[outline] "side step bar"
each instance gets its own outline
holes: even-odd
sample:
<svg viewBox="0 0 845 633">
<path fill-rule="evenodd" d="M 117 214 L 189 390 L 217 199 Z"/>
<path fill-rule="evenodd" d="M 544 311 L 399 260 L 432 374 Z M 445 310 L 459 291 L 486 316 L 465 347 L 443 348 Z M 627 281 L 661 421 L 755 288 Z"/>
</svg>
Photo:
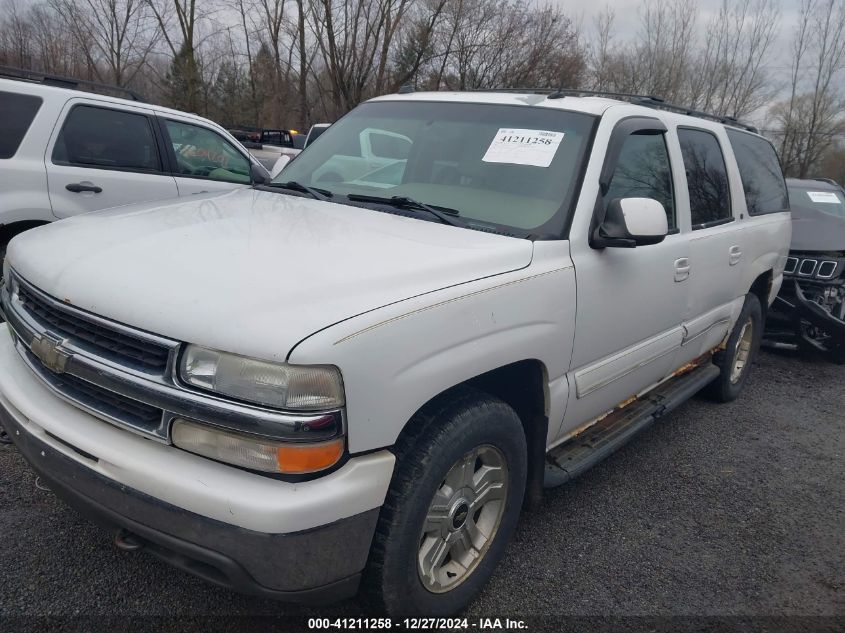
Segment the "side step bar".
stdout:
<svg viewBox="0 0 845 633">
<path fill-rule="evenodd" d="M 649 426 L 656 420 L 683 403 L 717 377 L 721 370 L 711 362 L 706 362 L 698 367 L 666 382 L 625 407 L 615 410 L 582 432 L 547 453 L 544 478 L 544 488 L 550 488 L 565 484 L 586 471 L 622 446 L 639 432 Z"/>
</svg>

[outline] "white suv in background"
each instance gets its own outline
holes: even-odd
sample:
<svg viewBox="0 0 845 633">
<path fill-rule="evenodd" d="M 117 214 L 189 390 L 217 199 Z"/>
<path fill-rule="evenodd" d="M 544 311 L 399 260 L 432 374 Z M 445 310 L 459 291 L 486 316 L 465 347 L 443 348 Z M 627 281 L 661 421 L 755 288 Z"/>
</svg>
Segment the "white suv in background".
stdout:
<svg viewBox="0 0 845 633">
<path fill-rule="evenodd" d="M 268 173 L 237 140 L 219 126 L 202 117 L 133 100 L 115 98 L 58 85 L 86 87 L 88 83 L 0 68 L 0 235 L 0 260 L 10 239 L 24 230 L 69 216 L 130 203 L 152 201 L 243 187 L 270 177 Z"/>
</svg>

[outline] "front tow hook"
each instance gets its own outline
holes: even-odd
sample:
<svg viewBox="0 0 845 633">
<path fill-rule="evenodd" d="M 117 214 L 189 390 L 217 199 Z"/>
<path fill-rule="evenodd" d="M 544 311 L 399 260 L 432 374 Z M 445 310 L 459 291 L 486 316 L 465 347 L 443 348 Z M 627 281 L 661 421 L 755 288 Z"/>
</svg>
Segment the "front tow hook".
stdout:
<svg viewBox="0 0 845 633">
<path fill-rule="evenodd" d="M 139 550 L 144 546 L 142 541 L 140 541 L 138 537 L 125 529 L 121 529 L 116 533 L 114 541 L 115 546 L 120 550 L 126 552 L 133 552 Z"/>
</svg>

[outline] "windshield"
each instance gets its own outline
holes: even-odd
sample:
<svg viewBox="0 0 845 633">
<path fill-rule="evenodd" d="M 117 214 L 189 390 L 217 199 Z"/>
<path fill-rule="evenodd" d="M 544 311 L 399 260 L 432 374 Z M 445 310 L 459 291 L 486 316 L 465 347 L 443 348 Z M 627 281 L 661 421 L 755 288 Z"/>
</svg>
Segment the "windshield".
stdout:
<svg viewBox="0 0 845 633">
<path fill-rule="evenodd" d="M 333 125 L 277 176 L 274 182 L 296 182 L 333 193 L 332 201 L 344 203 L 346 196 L 406 197 L 428 205 L 454 210 L 470 228 L 502 228 L 515 233 L 560 236 L 584 165 L 584 156 L 595 118 L 590 115 L 546 108 L 470 103 L 388 101 L 363 104 Z"/>
<path fill-rule="evenodd" d="M 845 218 L 845 197 L 842 192 L 830 189 L 808 189 L 789 186 L 788 188 L 790 203 L 794 215 L 796 208 L 802 207 L 814 209 L 832 215 Z"/>
</svg>

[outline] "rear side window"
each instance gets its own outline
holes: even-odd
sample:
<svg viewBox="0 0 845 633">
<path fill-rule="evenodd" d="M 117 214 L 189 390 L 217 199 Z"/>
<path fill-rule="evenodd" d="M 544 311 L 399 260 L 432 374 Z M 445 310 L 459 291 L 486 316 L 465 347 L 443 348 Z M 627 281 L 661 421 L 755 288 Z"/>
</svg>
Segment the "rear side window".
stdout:
<svg viewBox="0 0 845 633">
<path fill-rule="evenodd" d="M 38 97 L 4 92 L 0 92 L 0 138 L 0 159 L 8 159 L 14 156 L 40 107 L 42 103 L 42 99 Z"/>
<path fill-rule="evenodd" d="M 668 152 L 663 134 L 640 134 L 634 133 L 626 139 L 622 148 L 605 198 L 608 202 L 616 198 L 642 197 L 656 200 L 663 205 L 667 215 L 668 226 L 671 231 L 677 227 L 675 215 L 672 177 Z"/>
<path fill-rule="evenodd" d="M 55 145 L 52 156 L 53 163 L 85 167 L 146 171 L 161 171 L 161 165 L 155 138 L 149 118 L 145 115 L 116 110 L 87 106 L 75 106 L 67 117 Z"/>
<path fill-rule="evenodd" d="M 678 133 L 689 191 L 692 229 L 699 229 L 717 224 L 732 218 L 729 186 L 725 161 L 717 138 L 709 132 L 693 129 L 679 128 Z"/>
<path fill-rule="evenodd" d="M 736 130 L 728 129 L 727 133 L 735 155 L 743 186 L 748 212 L 753 215 L 785 211 L 789 208 L 787 190 L 778 158 L 773 146 L 765 138 Z"/>
</svg>

